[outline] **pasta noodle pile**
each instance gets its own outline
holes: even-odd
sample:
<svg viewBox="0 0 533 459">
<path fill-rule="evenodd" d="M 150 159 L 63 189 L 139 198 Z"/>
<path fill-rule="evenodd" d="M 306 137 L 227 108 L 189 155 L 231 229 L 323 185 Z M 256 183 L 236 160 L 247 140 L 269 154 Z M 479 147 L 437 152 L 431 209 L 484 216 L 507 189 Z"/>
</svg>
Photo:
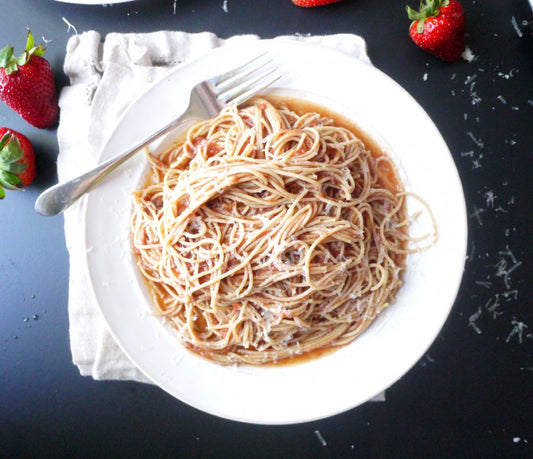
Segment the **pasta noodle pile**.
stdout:
<svg viewBox="0 0 533 459">
<path fill-rule="evenodd" d="M 389 157 L 384 154 L 373 155 L 353 132 L 314 112 L 299 114 L 285 106 L 275 107 L 271 101 L 257 99 L 244 108 L 227 107 L 214 119 L 195 123 L 188 131 L 184 142 L 157 157 L 150 155 L 151 174 L 145 186 L 134 193 L 134 209 L 131 221 L 133 248 L 140 270 L 152 294 L 156 311 L 170 319 L 186 346 L 202 356 L 222 364 L 262 364 L 281 360 L 315 350 L 350 343 L 366 329 L 383 309 L 393 302 L 401 283 L 409 239 L 404 191 Z"/>
</svg>

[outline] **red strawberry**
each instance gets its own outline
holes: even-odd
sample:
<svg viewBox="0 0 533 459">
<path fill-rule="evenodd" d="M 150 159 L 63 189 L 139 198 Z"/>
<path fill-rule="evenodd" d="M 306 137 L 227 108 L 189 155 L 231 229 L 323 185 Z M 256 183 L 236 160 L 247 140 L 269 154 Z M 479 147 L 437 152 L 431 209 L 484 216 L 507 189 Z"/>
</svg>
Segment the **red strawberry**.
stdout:
<svg viewBox="0 0 533 459">
<path fill-rule="evenodd" d="M 295 5 L 302 7 L 312 7 L 321 6 L 342 1 L 340 0 L 292 0 Z"/>
<path fill-rule="evenodd" d="M 27 137 L 13 130 L 2 127 L 0 129 L 0 199 L 5 198 L 5 193 L 4 188 L 13 190 L 22 188 L 30 184 L 34 179 L 36 175 L 35 156 L 32 144 Z"/>
<path fill-rule="evenodd" d="M 410 26 L 409 33 L 414 42 L 421 48 L 429 52 L 442 60 L 452 62 L 459 59 L 464 50 L 465 17 L 463 8 L 457 0 L 422 0 L 418 11 L 413 10 L 407 6 L 408 17 L 413 21 Z"/>
<path fill-rule="evenodd" d="M 7 46 L 0 51 L 0 99 L 22 116 L 28 122 L 38 128 L 44 128 L 51 127 L 57 120 L 59 111 L 56 88 L 52 70 L 48 61 L 41 56 L 45 53 L 46 49 L 43 45 L 35 46 L 33 36 L 28 29 L 27 45 L 23 54 L 17 57 L 13 56 L 13 47 Z"/>
</svg>

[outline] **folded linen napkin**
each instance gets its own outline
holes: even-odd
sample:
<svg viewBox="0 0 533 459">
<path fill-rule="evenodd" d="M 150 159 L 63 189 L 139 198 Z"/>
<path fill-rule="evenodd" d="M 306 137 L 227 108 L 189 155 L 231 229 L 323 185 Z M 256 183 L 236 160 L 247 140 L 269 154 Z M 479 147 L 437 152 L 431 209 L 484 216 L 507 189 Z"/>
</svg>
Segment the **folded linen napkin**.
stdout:
<svg viewBox="0 0 533 459">
<path fill-rule="evenodd" d="M 59 150 L 58 163 L 59 180 L 64 181 L 80 174 L 96 164 L 98 155 L 113 130 L 119 116 L 137 96 L 149 85 L 160 78 L 172 68 L 189 59 L 198 57 L 219 46 L 260 39 L 253 35 L 241 35 L 222 39 L 209 32 L 191 34 L 182 32 L 163 31 L 144 34 L 123 34 L 111 33 L 102 41 L 100 34 L 93 30 L 74 36 L 68 41 L 64 70 L 70 81 L 70 85 L 62 90 L 60 97 L 61 116 L 58 131 Z M 100 312 L 88 277 L 83 236 L 80 228 L 86 200 L 82 199 L 65 212 L 65 238 L 70 257 L 69 303 L 70 341 L 73 361 L 78 367 L 81 374 L 98 380 L 111 379 L 151 382 L 127 357 L 113 339 Z M 302 40 L 327 46 L 369 63 L 365 42 L 361 37 L 349 33 L 324 36 L 284 36 L 276 39 Z"/>
</svg>

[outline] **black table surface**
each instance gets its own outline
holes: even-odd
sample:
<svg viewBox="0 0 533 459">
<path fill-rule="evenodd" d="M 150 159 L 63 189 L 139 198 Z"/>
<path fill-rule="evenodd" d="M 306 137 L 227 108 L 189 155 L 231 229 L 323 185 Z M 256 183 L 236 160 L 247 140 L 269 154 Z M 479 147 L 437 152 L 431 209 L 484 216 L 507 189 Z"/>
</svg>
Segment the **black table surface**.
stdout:
<svg viewBox="0 0 533 459">
<path fill-rule="evenodd" d="M 96 30 L 104 36 L 110 32 L 146 32 L 160 30 L 211 31 L 223 37 L 252 32 L 266 38 L 284 34 L 309 34 L 354 33 L 365 37 L 372 63 L 406 89 L 430 115 L 450 148 L 463 184 L 468 214 L 468 248 L 462 284 L 449 318 L 432 346 L 407 374 L 386 391 L 386 402 L 369 402 L 328 419 L 289 426 L 250 425 L 218 418 L 181 403 L 157 387 L 134 382 L 98 381 L 81 376 L 71 360 L 68 332 L 68 259 L 63 230 L 63 217 L 40 217 L 32 210 L 37 195 L 56 181 L 57 138 L 55 129 L 39 130 L 29 125 L 4 104 L 0 104 L 0 124 L 22 132 L 33 141 L 37 155 L 38 179 L 24 192 L 10 192 L 0 205 L 0 457 L 95 457 L 100 456 L 255 457 L 533 457 L 533 326 L 531 173 L 533 150 L 533 39 L 529 28 L 533 15 L 527 0 L 462 0 L 467 16 L 467 44 L 475 59 L 449 63 L 441 62 L 417 48 L 410 40 L 404 1 L 391 0 L 347 0 L 325 7 L 304 10 L 285 0 L 141 0 L 123 4 L 88 6 L 45 0 L 1 0 L 0 46 L 10 44 L 21 50 L 25 43 L 26 27 L 49 44 L 46 56 L 52 64 L 59 89 L 69 83 L 62 69 L 67 40 L 77 31 Z M 405 135 L 417 136 L 417 125 Z"/>
</svg>

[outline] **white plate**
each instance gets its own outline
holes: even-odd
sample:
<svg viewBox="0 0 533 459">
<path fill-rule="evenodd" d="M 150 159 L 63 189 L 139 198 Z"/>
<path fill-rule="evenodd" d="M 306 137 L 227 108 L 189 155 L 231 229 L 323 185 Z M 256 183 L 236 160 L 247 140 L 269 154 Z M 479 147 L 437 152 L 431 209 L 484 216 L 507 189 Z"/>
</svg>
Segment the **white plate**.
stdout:
<svg viewBox="0 0 533 459">
<path fill-rule="evenodd" d="M 221 417 L 253 423 L 282 424 L 309 421 L 339 413 L 361 404 L 386 389 L 406 373 L 424 354 L 439 332 L 451 309 L 461 280 L 466 250 L 467 231 L 464 199 L 461 185 L 453 160 L 439 132 L 421 107 L 397 84 L 372 66 L 320 46 L 293 41 L 266 40 L 233 47 L 218 48 L 203 58 L 183 65 L 169 74 L 140 97 L 124 115 L 110 139 L 101 160 L 105 159 L 161 125 L 186 106 L 188 91 L 197 81 L 230 68 L 265 49 L 271 50 L 283 76 L 275 87 L 305 94 L 348 114 L 379 134 L 402 171 L 407 188 L 419 194 L 430 204 L 438 224 L 440 240 L 430 250 L 410 257 L 404 285 L 397 300 L 363 335 L 350 345 L 315 360 L 295 365 L 276 367 L 222 367 L 191 354 L 178 343 L 161 320 L 150 315 L 151 305 L 131 255 L 128 223 L 131 209 L 130 193 L 138 184 L 145 167 L 145 159 L 141 154 L 105 180 L 87 196 L 85 229 L 88 265 L 94 292 L 112 333 L 126 354 L 156 384 L 187 404 Z"/>
</svg>

